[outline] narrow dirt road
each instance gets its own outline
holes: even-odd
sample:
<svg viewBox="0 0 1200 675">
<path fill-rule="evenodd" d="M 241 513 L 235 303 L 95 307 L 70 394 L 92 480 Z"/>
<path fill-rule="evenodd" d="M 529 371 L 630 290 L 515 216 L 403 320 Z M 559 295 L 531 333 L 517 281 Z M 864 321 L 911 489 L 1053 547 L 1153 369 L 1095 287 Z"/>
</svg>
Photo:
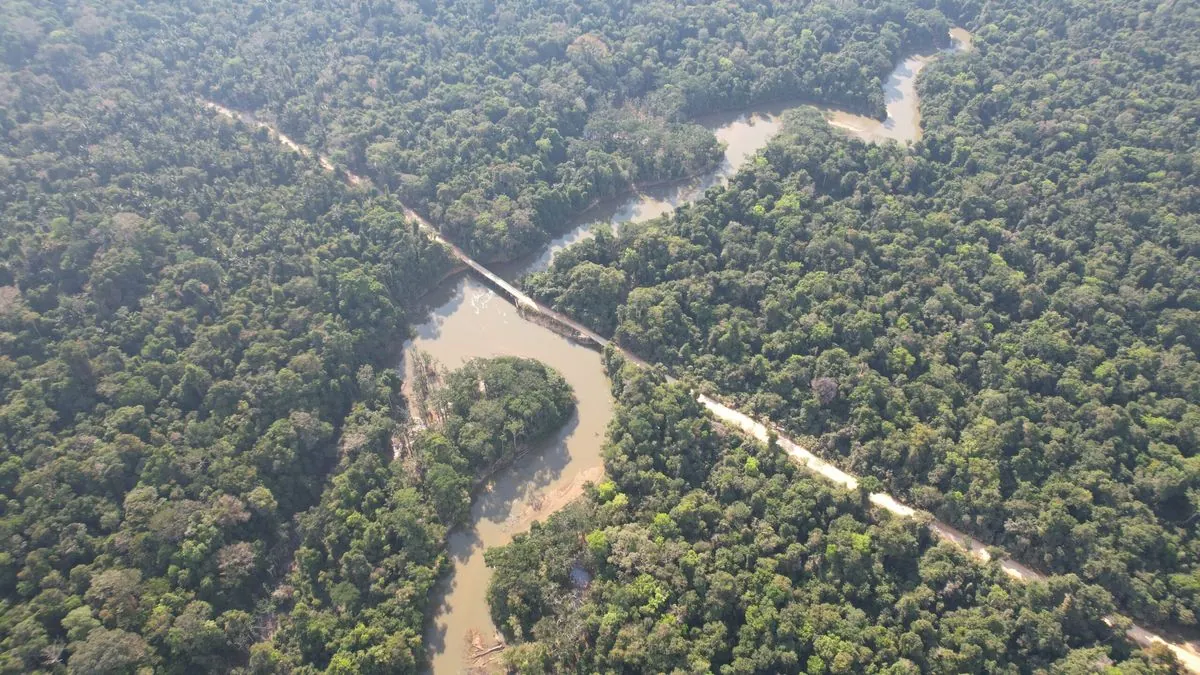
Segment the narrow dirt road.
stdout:
<svg viewBox="0 0 1200 675">
<path fill-rule="evenodd" d="M 874 505 L 895 515 L 906 518 L 923 517 L 935 535 L 964 549 L 980 560 L 986 562 L 992 558 L 985 543 L 960 531 L 922 511 L 917 510 L 884 493 L 873 493 L 868 497 Z M 809 451 L 776 431 L 776 443 L 798 463 L 813 473 L 847 489 L 854 490 L 858 488 L 858 478 L 815 456 Z M 1137 644 L 1146 647 L 1156 644 L 1166 645 L 1185 668 L 1194 673 L 1200 673 L 1200 651 L 1194 643 L 1171 643 L 1159 635 L 1133 623 L 1126 633 L 1127 637 Z M 705 395 L 700 395 L 697 400 L 719 420 L 746 433 L 763 442 L 768 442 L 772 428 Z M 1012 578 L 1022 581 L 1045 580 L 1044 575 L 1008 557 L 998 560 L 1001 569 Z M 1111 626 L 1129 619 L 1113 614 L 1104 620 Z"/>
<path fill-rule="evenodd" d="M 454 256 L 478 274 L 511 294 L 515 303 L 569 326 L 601 347 L 609 345 L 610 341 L 569 318 L 541 305 L 507 282 L 443 237 L 433 225 L 410 208 L 404 207 L 406 216 L 415 220 L 427 234 L 450 249 Z M 903 518 L 923 517 L 935 535 L 964 549 L 982 561 L 991 560 L 986 544 L 884 493 L 872 493 L 868 499 L 878 507 Z M 850 490 L 858 489 L 858 478 L 819 458 L 805 448 L 775 430 L 776 442 L 799 464 L 820 477 Z M 1158 634 L 1131 622 L 1125 634 L 1133 642 L 1144 647 L 1160 644 L 1166 645 L 1188 671 L 1200 674 L 1200 648 L 1194 642 L 1170 642 Z M 719 420 L 764 442 L 768 441 L 772 428 L 705 395 L 699 395 L 697 400 Z M 211 101 L 202 101 L 204 106 L 228 118 L 266 129 L 284 145 L 306 156 L 315 157 L 323 168 L 331 172 L 337 171 L 331 160 L 294 141 L 271 126 L 247 114 L 243 114 Z M 1043 580 L 1046 576 L 1010 558 L 1003 558 L 997 562 L 1006 574 L 1018 580 Z M 538 509 L 539 517 L 545 517 L 570 501 L 559 499 Z M 343 170 L 346 181 L 353 185 L 366 184 L 368 179 Z M 642 367 L 648 367 L 647 362 L 614 344 L 625 357 Z M 1110 625 L 1131 620 L 1118 615 L 1105 618 Z"/>
</svg>

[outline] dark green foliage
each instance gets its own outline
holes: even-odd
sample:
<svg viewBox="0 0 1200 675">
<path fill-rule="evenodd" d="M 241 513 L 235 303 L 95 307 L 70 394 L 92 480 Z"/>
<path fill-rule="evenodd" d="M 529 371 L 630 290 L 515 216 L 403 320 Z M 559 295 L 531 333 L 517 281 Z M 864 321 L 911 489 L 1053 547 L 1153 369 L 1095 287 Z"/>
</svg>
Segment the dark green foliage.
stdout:
<svg viewBox="0 0 1200 675">
<path fill-rule="evenodd" d="M 488 400 L 454 412 L 443 431 L 416 442 L 429 464 L 419 483 L 397 491 L 385 446 L 397 385 L 384 368 L 407 331 L 410 304 L 450 268 L 446 253 L 405 220 L 393 192 L 429 213 L 465 246 L 497 256 L 521 252 L 585 204 L 639 182 L 677 178 L 709 167 L 721 156 L 715 138 L 683 120 L 693 114 L 806 91 L 819 98 L 878 112 L 878 82 L 897 55 L 944 34 L 945 18 L 905 6 L 792 9 L 774 14 L 755 1 L 678 12 L 672 3 L 526 2 L 496 7 L 477 3 L 74 1 L 43 3 L 15 0 L 0 5 L 0 536 L 0 672 L 63 670 L 80 653 L 97 670 L 208 671 L 243 665 L 250 645 L 270 629 L 258 609 L 295 557 L 298 602 L 278 645 L 258 644 L 248 657 L 251 669 L 270 670 L 298 663 L 402 670 L 419 661 L 421 599 L 381 611 L 357 634 L 345 616 L 375 612 L 382 594 L 398 588 L 420 592 L 436 573 L 441 528 L 461 519 L 472 480 L 559 421 L 570 407 L 563 386 L 529 387 L 540 375 L 521 365 L 496 366 L 497 387 L 520 387 L 508 408 Z M 374 560 L 411 554 L 413 562 L 375 572 L 338 542 L 321 540 L 329 503 L 394 515 L 382 526 L 395 550 L 370 549 Z M 347 187 L 312 160 L 282 147 L 266 132 L 229 121 L 201 104 L 204 97 L 264 113 L 289 134 L 376 178 L 383 192 Z M 664 475 L 685 480 L 693 468 L 682 466 Z"/>
<path fill-rule="evenodd" d="M 574 407 L 574 399 L 570 387 L 560 375 L 539 362 L 514 357 L 470 361 L 449 375 L 443 388 L 436 396 L 446 436 L 453 441 L 462 455 L 451 463 L 458 465 L 462 462 L 472 472 L 506 461 L 530 439 L 537 439 L 562 426 Z"/>
<path fill-rule="evenodd" d="M 861 493 L 844 492 L 801 472 L 781 450 L 715 431 L 680 386 L 665 384 L 650 372 L 628 369 L 618 377 L 623 402 L 612 426 L 606 466 L 639 465 L 657 482 L 618 469 L 579 502 L 501 548 L 487 551 L 494 574 L 488 594 L 495 622 L 516 643 L 504 659 L 520 673 L 610 672 L 749 673 L 967 673 L 1097 672 L 1110 664 L 1125 673 L 1171 672 L 1171 658 L 1132 652 L 1102 620 L 1114 607 L 1108 592 L 1069 576 L 1028 584 L 1011 582 L 998 567 L 978 565 L 951 544 L 935 545 L 928 530 L 915 522 L 870 514 Z M 689 463 L 696 469 L 686 481 L 669 481 L 670 467 Z M 677 434 L 684 419 L 691 431 Z"/>
<path fill-rule="evenodd" d="M 130 672 L 149 665 L 161 672 L 221 671 L 239 663 L 256 630 L 251 614 L 290 554 L 292 517 L 316 502 L 335 463 L 343 420 L 407 327 L 407 304 L 450 266 L 446 252 L 412 229 L 394 200 L 350 191 L 312 162 L 217 116 L 167 87 L 147 86 L 151 64 L 105 36 L 118 29 L 87 10 L 57 12 L 57 4 L 4 3 L 0 24 L 41 44 L 35 50 L 7 49 L 0 77 L 0 489 L 0 672 Z"/>
<path fill-rule="evenodd" d="M 731 186 L 678 218 L 586 244 L 534 284 L 547 297 L 640 351 L 711 381 L 919 503 L 1042 566 L 1103 585 L 1140 617 L 1194 624 L 1200 604 L 1196 507 L 1197 350 L 1196 7 L 1189 2 L 936 2 L 809 3 L 525 0 L 501 3 L 113 0 L 0 3 L 0 672 L 164 672 L 316 670 L 397 672 L 421 667 L 425 594 L 440 570 L 444 530 L 463 518 L 473 481 L 570 414 L 569 391 L 531 364 L 497 362 L 451 383 L 442 426 L 412 441 L 408 465 L 390 459 L 398 384 L 389 369 L 416 299 L 451 267 L 445 251 L 420 235 L 392 194 L 413 203 L 469 249 L 499 258 L 523 252 L 591 201 L 642 183 L 693 174 L 719 160 L 716 140 L 685 120 L 699 113 L 799 95 L 879 115 L 881 79 L 899 56 L 943 41 L 949 18 L 978 27 L 978 54 L 932 65 L 923 81 L 927 135 L 913 153 L 849 143 L 808 119 Z M 670 514 L 696 490 L 707 490 L 721 449 L 685 395 L 630 387 L 614 440 L 612 501 L 648 505 L 653 538 L 693 537 L 694 521 Z M 285 131 L 376 180 L 381 190 L 347 187 L 311 160 L 200 105 L 197 96 L 264 113 Z M 511 630 L 536 634 L 539 616 L 560 610 L 556 597 L 516 585 Z M 660 593 L 638 573 L 617 589 L 653 610 Z M 542 640 L 520 653 L 533 665 L 561 651 Z M 1085 672 L 1095 653 L 1075 650 L 1061 669 Z M 614 543 L 598 536 L 583 539 L 596 560 Z M 635 667 L 668 668 L 669 654 Z M 734 639 L 714 634 L 713 655 Z"/>
<path fill-rule="evenodd" d="M 713 384 L 747 409 L 816 439 L 818 450 L 856 472 L 878 477 L 890 491 L 1047 572 L 1073 572 L 1108 589 L 1126 610 L 1151 623 L 1195 625 L 1200 611 L 1200 445 L 1200 368 L 1196 325 L 1200 278 L 1197 265 L 1200 87 L 1192 71 L 1200 52 L 1200 14 L 1194 4 L 999 2 L 976 20 L 975 54 L 946 58 L 930 66 L 920 83 L 926 137 L 912 149 L 868 146 L 833 132 L 814 113 L 793 116 L 787 132 L 726 188 L 666 219 L 582 244 L 530 285 L 559 309 L 589 321 L 646 360 L 664 362 Z"/>
<path fill-rule="evenodd" d="M 273 594 L 280 626 L 273 639 L 253 646 L 250 665 L 253 670 L 316 669 L 339 673 L 418 673 L 426 662 L 423 636 L 432 589 L 448 565 L 443 546 L 448 530 L 466 522 L 473 483 L 524 446 L 559 430 L 574 411 L 573 394 L 561 375 L 535 361 L 506 357 L 471 361 L 447 376 L 444 388 L 434 393 L 443 415 L 438 425 L 406 438 L 393 438 L 399 432 L 384 399 L 358 404 L 347 419 L 342 436 L 339 465 L 318 506 L 300 516 L 300 539 L 291 574 Z M 489 453 L 481 455 L 477 440 L 486 439 Z"/>
<path fill-rule="evenodd" d="M 110 35 L 134 42 L 167 66 L 183 87 L 238 109 L 259 111 L 276 120 L 283 131 L 333 157 L 336 162 L 373 177 L 425 214 L 459 245 L 488 259 L 522 254 L 592 201 L 643 183 L 682 177 L 716 165 L 721 155 L 714 136 L 683 120 L 701 113 L 802 96 L 874 114 L 883 113 L 881 82 L 900 56 L 947 42 L 948 20 L 938 11 L 916 9 L 912 2 L 821 5 L 748 1 L 679 4 L 668 0 L 522 0 L 515 2 L 336 2 L 297 0 L 261 4 L 224 0 L 201 3 L 105 1 Z"/>
</svg>

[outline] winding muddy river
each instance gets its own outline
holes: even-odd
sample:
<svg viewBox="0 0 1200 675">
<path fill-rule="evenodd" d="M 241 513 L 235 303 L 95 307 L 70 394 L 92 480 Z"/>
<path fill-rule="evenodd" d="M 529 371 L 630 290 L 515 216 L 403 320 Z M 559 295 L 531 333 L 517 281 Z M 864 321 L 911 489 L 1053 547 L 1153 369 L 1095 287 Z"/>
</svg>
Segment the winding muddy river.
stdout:
<svg viewBox="0 0 1200 675">
<path fill-rule="evenodd" d="M 621 223 L 648 220 L 671 212 L 679 205 L 700 198 L 708 188 L 721 184 L 737 172 L 748 159 L 764 147 L 780 131 L 783 112 L 802 106 L 802 102 L 786 102 L 760 106 L 736 113 L 720 113 L 701 117 L 693 121 L 710 130 L 725 147 L 723 159 L 714 170 L 698 177 L 656 186 L 605 200 L 578 216 L 569 224 L 566 232 L 556 237 L 540 251 L 511 262 L 492 265 L 492 269 L 506 279 L 515 280 L 526 274 L 548 268 L 555 254 L 565 248 L 591 236 L 597 227 L 616 227 Z"/>
<path fill-rule="evenodd" d="M 431 317 L 405 346 L 406 385 L 412 381 L 408 355 L 415 349 L 424 350 L 450 368 L 476 356 L 515 355 L 539 358 L 562 373 L 574 389 L 579 403 L 575 417 L 559 433 L 495 476 L 473 503 L 470 526 L 452 534 L 447 546 L 454 563 L 454 573 L 439 586 L 436 614 L 428 634 L 434 672 L 441 674 L 486 670 L 486 664 L 475 657 L 497 644 L 485 599 L 489 573 L 483 562 L 483 549 L 508 542 L 512 536 L 577 497 L 585 483 L 602 476 L 601 446 L 614 407 L 598 354 L 519 316 L 513 306 L 471 276 L 450 279 L 424 299 Z M 702 178 L 626 197 L 587 212 L 542 252 L 499 270 L 507 280 L 547 267 L 555 252 L 599 228 L 659 216 L 726 179 L 780 130 L 780 112 L 792 106 L 782 104 L 703 120 L 727 146 L 723 164 Z M 899 64 L 885 86 L 888 118 L 881 122 L 825 108 L 824 113 L 831 124 L 867 142 L 918 140 L 920 119 L 914 84 L 917 74 L 933 57 L 915 56 Z M 921 517 L 938 537 L 950 541 L 986 561 L 991 556 L 981 542 L 882 493 L 872 493 L 871 503 L 900 517 Z M 1125 631 L 1131 641 L 1144 647 L 1166 645 L 1188 671 L 1200 673 L 1200 647 L 1182 639 L 1172 641 L 1133 623 Z M 780 446 L 797 462 L 815 474 L 848 489 L 856 489 L 857 478 L 820 459 L 779 433 Z M 771 432 L 767 426 L 706 396 L 698 398 L 718 421 L 765 441 Z M 465 263 L 524 302 L 532 303 L 511 285 L 445 241 L 434 227 L 409 210 L 405 212 L 434 238 L 446 244 Z M 224 116 L 268 129 L 280 142 L 309 157 L 315 154 L 256 118 L 206 100 L 202 104 Z M 1004 572 L 1017 579 L 1041 579 L 1042 574 L 1006 557 L 997 561 Z M 954 28 L 952 51 L 971 51 L 971 34 Z M 365 184 L 365 178 L 343 171 L 347 183 Z M 314 155 L 326 170 L 338 170 L 326 156 Z M 1104 619 L 1111 624 L 1129 620 L 1116 615 Z"/>
<path fill-rule="evenodd" d="M 584 484 L 603 475 L 601 450 L 614 405 L 599 354 L 519 316 L 516 308 L 475 278 L 463 275 L 450 279 L 426 298 L 430 319 L 416 329 L 416 336 L 405 345 L 405 383 L 412 381 L 410 352 L 421 349 L 452 370 L 471 358 L 510 355 L 537 358 L 560 372 L 572 386 L 578 400 L 578 413 L 563 431 L 509 468 L 501 471 L 473 503 L 470 525 L 452 534 L 448 543 L 454 571 L 442 582 L 428 639 L 434 674 L 445 675 L 485 669 L 486 658 L 475 658 L 498 643 L 485 595 L 490 576 L 482 557 L 486 548 L 505 544 L 518 533 L 580 495 Z M 724 160 L 715 170 L 699 178 L 653 188 L 605 202 L 579 216 L 566 231 L 537 254 L 491 268 L 507 280 L 547 268 L 556 252 L 591 235 L 596 227 L 611 227 L 656 217 L 700 196 L 710 187 L 723 183 L 780 131 L 782 113 L 803 104 L 796 102 L 762 106 L 738 113 L 709 116 L 695 120 L 711 130 L 725 145 Z M 889 139 L 905 142 L 919 138 L 919 111 L 913 84 L 918 73 L 933 57 L 912 57 L 899 64 L 885 85 L 888 119 L 882 122 L 825 108 L 830 123 L 872 143 Z M 952 32 L 956 49 L 969 49 L 970 35 L 964 31 Z"/>
<path fill-rule="evenodd" d="M 678 205 L 700 198 L 708 188 L 721 184 L 736 173 L 747 160 L 764 147 L 781 129 L 783 112 L 808 105 L 821 110 L 830 125 L 867 142 L 896 141 L 900 143 L 915 142 L 921 138 L 919 102 L 915 89 L 916 78 L 925 67 L 941 54 L 972 51 L 972 35 L 962 27 L 950 30 L 951 46 L 936 54 L 912 56 L 899 63 L 884 84 L 887 117 L 883 121 L 830 107 L 814 106 L 802 100 L 769 104 L 734 113 L 716 113 L 693 120 L 709 129 L 726 146 L 723 160 L 714 170 L 700 177 L 651 188 L 607 200 L 577 217 L 563 234 L 556 237 L 540 251 L 511 262 L 492 265 L 491 269 L 512 282 L 527 274 L 548 268 L 556 252 L 591 236 L 597 227 L 614 227 L 623 222 L 636 222 L 650 219 L 672 212 Z"/>
<path fill-rule="evenodd" d="M 536 358 L 559 371 L 573 387 L 579 404 L 575 417 L 559 435 L 500 473 L 473 503 L 470 526 L 452 534 L 448 545 L 455 569 L 442 585 L 429 635 L 433 671 L 439 675 L 470 672 L 479 665 L 473 657 L 496 644 L 496 632 L 489 618 L 486 591 L 490 575 L 482 559 L 485 548 L 506 544 L 515 535 L 580 495 L 585 482 L 597 480 L 603 473 L 601 450 L 614 405 L 599 354 L 521 317 L 515 307 L 474 277 L 461 275 L 446 282 L 426 298 L 430 320 L 416 328 L 416 335 L 405 347 L 405 383 L 412 381 L 410 352 L 415 349 L 426 352 L 448 368 L 455 368 L 471 358 L 508 355 Z M 555 252 L 589 235 L 594 226 L 654 218 L 702 194 L 704 190 L 727 178 L 779 131 L 781 107 L 777 106 L 702 120 L 726 144 L 725 159 L 717 170 L 701 178 L 650 190 L 597 206 L 578 219 L 567 232 L 534 256 L 494 268 L 502 277 L 513 278 L 547 267 Z"/>
<path fill-rule="evenodd" d="M 885 99 L 887 118 L 883 121 L 832 109 L 825 109 L 825 116 L 831 125 L 851 133 L 864 141 L 877 142 L 892 140 L 902 143 L 919 140 L 921 135 L 919 102 L 915 87 L 917 75 L 940 54 L 912 56 L 899 63 L 885 84 Z M 963 28 L 955 28 L 950 31 L 952 45 L 939 53 L 956 52 L 969 52 L 972 48 L 972 35 Z"/>
<path fill-rule="evenodd" d="M 507 355 L 536 358 L 561 373 L 573 388 L 578 402 L 575 416 L 557 435 L 496 474 L 472 502 L 470 526 L 456 531 L 449 536 L 448 551 L 455 568 L 440 585 L 436 616 L 428 637 L 435 673 L 468 672 L 474 652 L 496 643 L 485 596 L 490 573 L 483 563 L 484 548 L 500 545 L 580 494 L 584 483 L 602 476 L 601 449 L 608 421 L 612 418 L 613 402 L 598 352 L 565 339 L 519 316 L 515 307 L 474 278 L 462 274 L 426 298 L 433 308 L 431 320 L 418 328 L 405 353 L 420 348 L 451 369 L 474 357 Z M 411 359 L 406 358 L 406 382 L 411 381 Z"/>
</svg>

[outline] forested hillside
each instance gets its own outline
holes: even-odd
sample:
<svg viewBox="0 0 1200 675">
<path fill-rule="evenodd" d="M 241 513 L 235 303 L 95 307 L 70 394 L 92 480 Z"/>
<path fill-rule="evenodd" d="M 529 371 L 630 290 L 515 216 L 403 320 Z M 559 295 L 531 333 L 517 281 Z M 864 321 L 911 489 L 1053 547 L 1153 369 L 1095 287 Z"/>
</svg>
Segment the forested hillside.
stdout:
<svg viewBox="0 0 1200 675">
<path fill-rule="evenodd" d="M 1072 573 L 1108 589 L 1127 610 L 1150 622 L 1194 626 L 1200 609 L 1200 467 L 1196 431 L 1200 426 L 1200 323 L 1197 127 L 1200 123 L 1200 10 L 1194 3 L 1118 2 L 991 2 L 975 21 L 975 52 L 933 63 L 919 82 L 926 137 L 913 148 L 867 146 L 833 131 L 815 114 L 797 114 L 784 135 L 729 185 L 672 217 L 597 238 L 559 256 L 552 271 L 528 280 L 537 296 L 609 333 L 635 353 L 699 377 L 752 410 L 814 439 L 816 449 L 858 473 L 879 477 L 892 492 L 1047 572 Z"/>
<path fill-rule="evenodd" d="M 981 566 L 950 544 L 934 545 L 926 527 L 868 510 L 865 495 L 838 490 L 800 470 L 782 450 L 716 431 L 687 391 L 646 371 L 629 368 L 614 380 L 620 404 L 605 455 L 609 477 L 579 502 L 486 556 L 495 573 L 489 592 L 494 620 L 517 644 L 505 652 L 504 660 L 520 673 L 664 672 L 719 673 L 1033 673 L 1170 672 L 1170 652 L 1132 654 L 1102 617 L 1113 608 L 1109 593 L 1072 576 L 1028 584 L 1010 582 L 998 569 Z"/>
</svg>

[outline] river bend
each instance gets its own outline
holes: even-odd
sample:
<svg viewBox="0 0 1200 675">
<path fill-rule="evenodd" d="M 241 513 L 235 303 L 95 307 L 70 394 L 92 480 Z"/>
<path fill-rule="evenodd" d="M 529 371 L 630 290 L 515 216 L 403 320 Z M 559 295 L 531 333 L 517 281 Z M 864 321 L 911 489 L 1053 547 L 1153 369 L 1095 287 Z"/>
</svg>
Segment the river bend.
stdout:
<svg viewBox="0 0 1200 675">
<path fill-rule="evenodd" d="M 411 382 L 411 352 L 422 349 L 450 369 L 472 358 L 506 355 L 536 358 L 559 371 L 576 391 L 578 410 L 566 427 L 492 478 L 473 502 L 469 525 L 452 533 L 447 544 L 454 570 L 440 585 L 428 637 L 434 674 L 470 673 L 482 665 L 474 658 L 498 643 L 490 618 L 485 596 L 490 574 L 483 561 L 483 550 L 509 542 L 513 536 L 581 495 L 584 484 L 603 476 L 601 450 L 614 407 L 609 384 L 596 350 L 522 316 L 531 311 L 561 322 L 601 345 L 608 341 L 538 305 L 521 292 L 514 281 L 527 273 L 547 268 L 558 251 L 590 235 L 596 227 L 613 227 L 663 215 L 728 179 L 780 130 L 782 112 L 801 103 L 784 103 L 698 119 L 726 145 L 724 161 L 713 171 L 695 179 L 650 189 L 605 202 L 579 216 L 566 231 L 537 253 L 490 269 L 473 260 L 410 208 L 405 213 L 478 276 L 453 276 L 425 298 L 429 319 L 415 329 L 415 336 L 405 344 L 405 383 Z M 939 54 L 911 57 L 899 63 L 885 84 L 886 119 L 882 121 L 822 107 L 829 124 L 867 142 L 914 142 L 920 139 L 920 116 L 915 84 L 918 73 Z M 782 449 L 814 474 L 853 491 L 858 485 L 858 478 L 819 458 L 772 427 L 702 394 L 697 399 L 722 423 L 765 442 L 773 430 Z M 923 519 L 937 537 L 952 542 L 984 561 L 991 559 L 984 543 L 881 492 L 869 496 L 874 505 L 899 517 Z M 1190 671 L 1200 673 L 1200 650 L 1192 643 L 1170 642 L 1135 623 L 1126 634 L 1137 645 L 1165 644 Z M 283 145 L 317 160 L 328 171 L 337 171 L 333 163 L 251 116 L 206 100 L 203 105 L 227 117 L 268 129 Z M 997 562 L 1008 575 L 1021 580 L 1045 578 L 1039 573 L 1006 557 Z M 951 31 L 954 46 L 944 52 L 972 50 L 970 32 L 957 28 Z M 352 186 L 368 182 L 363 177 L 342 170 L 342 174 Z"/>
</svg>

